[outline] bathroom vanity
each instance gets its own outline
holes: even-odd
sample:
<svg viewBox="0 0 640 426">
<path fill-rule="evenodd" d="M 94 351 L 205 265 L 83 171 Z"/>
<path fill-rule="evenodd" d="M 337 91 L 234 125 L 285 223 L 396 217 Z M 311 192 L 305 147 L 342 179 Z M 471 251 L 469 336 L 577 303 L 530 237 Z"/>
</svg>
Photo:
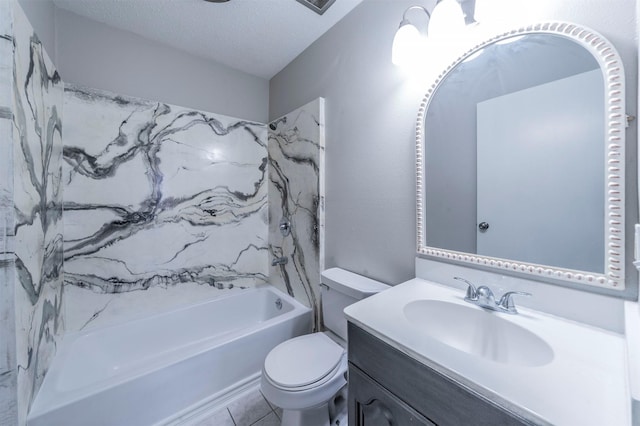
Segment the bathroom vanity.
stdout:
<svg viewBox="0 0 640 426">
<path fill-rule="evenodd" d="M 526 425 L 533 424 L 517 414 L 513 413 L 489 400 L 480 394 L 449 377 L 417 361 L 399 350 L 368 333 L 354 324 L 349 326 L 349 417 L 352 426 L 381 425 Z"/>
<path fill-rule="evenodd" d="M 516 315 L 487 311 L 464 300 L 464 291 L 427 280 L 416 278 L 348 307 L 345 312 L 349 321 L 349 417 L 351 426 L 376 424 L 457 425 L 602 425 L 621 426 L 630 424 L 630 398 L 628 393 L 625 339 L 623 335 L 520 307 Z"/>
</svg>

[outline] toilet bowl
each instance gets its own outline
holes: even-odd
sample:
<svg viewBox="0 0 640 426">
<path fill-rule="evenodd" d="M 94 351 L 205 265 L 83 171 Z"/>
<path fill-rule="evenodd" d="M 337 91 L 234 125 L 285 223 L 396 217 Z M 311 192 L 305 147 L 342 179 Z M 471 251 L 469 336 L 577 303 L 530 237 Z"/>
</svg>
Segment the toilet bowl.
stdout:
<svg viewBox="0 0 640 426">
<path fill-rule="evenodd" d="M 347 359 L 346 350 L 323 333 L 314 333 L 289 340 L 277 346 L 266 357 L 263 369 L 261 388 L 264 395 L 271 403 L 283 409 L 283 425 L 329 425 L 329 405 L 334 397 L 346 386 Z M 346 398 L 343 409 L 339 408 L 335 411 L 346 413 Z"/>
<path fill-rule="evenodd" d="M 323 318 L 328 331 L 299 336 L 284 342 L 275 347 L 267 356 L 262 369 L 261 390 L 269 402 L 283 409 L 282 426 L 345 426 L 347 407 L 346 393 L 347 377 L 346 322 L 343 311 L 346 306 L 387 288 L 387 285 L 338 268 L 333 268 L 323 272 L 321 289 L 324 312 Z"/>
</svg>

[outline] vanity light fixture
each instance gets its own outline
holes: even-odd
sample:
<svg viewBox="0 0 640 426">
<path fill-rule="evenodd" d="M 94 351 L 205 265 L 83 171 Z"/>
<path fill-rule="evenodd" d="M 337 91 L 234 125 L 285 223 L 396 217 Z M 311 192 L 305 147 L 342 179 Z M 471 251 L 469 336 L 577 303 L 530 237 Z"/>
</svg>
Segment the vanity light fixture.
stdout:
<svg viewBox="0 0 640 426">
<path fill-rule="evenodd" d="M 394 65 L 405 66 L 413 64 L 427 43 L 427 39 L 421 34 L 417 27 L 410 22 L 407 17 L 408 12 L 412 10 L 421 10 L 428 16 L 427 30 L 429 38 L 443 38 L 448 35 L 461 31 L 465 26 L 474 22 L 473 13 L 475 6 L 475 0 L 437 0 L 436 6 L 431 13 L 423 6 L 411 6 L 405 10 L 402 20 L 393 40 L 392 53 L 392 61 Z"/>
</svg>

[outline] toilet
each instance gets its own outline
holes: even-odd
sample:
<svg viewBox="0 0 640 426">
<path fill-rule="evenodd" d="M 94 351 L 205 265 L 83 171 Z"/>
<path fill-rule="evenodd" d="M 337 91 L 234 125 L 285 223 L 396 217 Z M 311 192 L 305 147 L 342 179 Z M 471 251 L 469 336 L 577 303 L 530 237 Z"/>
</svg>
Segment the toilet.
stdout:
<svg viewBox="0 0 640 426">
<path fill-rule="evenodd" d="M 262 371 L 261 391 L 270 403 L 283 409 L 282 426 L 346 426 L 347 400 L 346 396 L 347 372 L 347 355 L 346 351 L 347 321 L 343 311 L 347 306 L 390 287 L 385 284 L 339 268 L 331 268 L 321 273 L 321 289 L 323 312 L 323 319 L 326 331 L 305 335 L 288 340 L 273 348 L 265 359 Z"/>
</svg>

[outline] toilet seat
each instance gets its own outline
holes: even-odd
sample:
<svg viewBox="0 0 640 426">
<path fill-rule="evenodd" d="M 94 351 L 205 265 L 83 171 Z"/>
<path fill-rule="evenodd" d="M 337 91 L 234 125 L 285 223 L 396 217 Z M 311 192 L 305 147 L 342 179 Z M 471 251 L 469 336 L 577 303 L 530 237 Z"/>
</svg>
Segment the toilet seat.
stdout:
<svg viewBox="0 0 640 426">
<path fill-rule="evenodd" d="M 294 338 L 278 345 L 268 354 L 262 369 L 261 390 L 269 402 L 285 410 L 304 410 L 328 404 L 330 399 L 346 386 L 346 375 L 348 362 L 346 350 L 340 345 L 323 333 L 315 333 Z"/>
<path fill-rule="evenodd" d="M 263 370 L 270 382 L 278 388 L 289 391 L 301 391 L 320 386 L 334 377 L 339 371 L 344 369 L 346 353 L 345 349 L 339 345 L 323 333 L 314 333 L 297 337 L 284 342 L 275 347 L 266 357 Z"/>
</svg>

